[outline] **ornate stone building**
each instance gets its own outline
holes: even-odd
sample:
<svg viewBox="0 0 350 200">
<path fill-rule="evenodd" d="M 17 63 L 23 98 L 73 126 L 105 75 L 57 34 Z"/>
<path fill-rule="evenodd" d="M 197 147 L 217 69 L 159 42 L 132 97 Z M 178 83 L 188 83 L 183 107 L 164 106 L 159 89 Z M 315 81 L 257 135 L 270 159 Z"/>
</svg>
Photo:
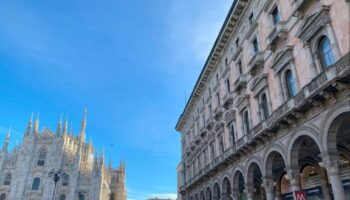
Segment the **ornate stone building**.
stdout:
<svg viewBox="0 0 350 200">
<path fill-rule="evenodd" d="M 179 200 L 214 200 L 247 199 L 251 200 L 302 199 L 305 194 L 308 199 L 330 199 L 341 200 L 350 199 L 350 106 L 349 5 L 349 0 L 235 0 L 200 75 L 189 100 L 175 128 L 181 133 L 182 152 L 181 161 L 177 168 Z"/>
<path fill-rule="evenodd" d="M 108 167 L 105 163 L 104 151 L 98 156 L 91 142 L 86 144 L 85 140 L 86 116 L 84 111 L 84 114 L 79 135 L 75 137 L 68 131 L 67 120 L 62 127 L 60 119 L 57 129 L 55 133 L 47 128 L 40 132 L 38 131 L 39 121 L 37 118 L 32 129 L 32 118 L 30 119 L 21 145 L 17 146 L 9 153 L 8 149 L 10 130 L 5 140 L 0 155 L 0 200 L 51 200 L 54 192 L 54 179 L 48 175 L 51 170 L 61 170 L 64 174 L 58 182 L 55 188 L 55 199 L 60 200 L 126 200 L 125 179 L 125 166 L 122 161 L 118 169 L 113 169 L 110 162 Z"/>
</svg>

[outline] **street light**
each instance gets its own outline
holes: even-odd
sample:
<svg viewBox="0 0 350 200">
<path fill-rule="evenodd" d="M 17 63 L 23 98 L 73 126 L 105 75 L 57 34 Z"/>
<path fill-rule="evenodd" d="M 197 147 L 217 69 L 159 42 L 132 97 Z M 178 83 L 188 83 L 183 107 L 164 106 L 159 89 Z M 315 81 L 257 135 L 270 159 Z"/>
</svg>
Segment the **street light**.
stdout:
<svg viewBox="0 0 350 200">
<path fill-rule="evenodd" d="M 55 199 L 55 192 L 57 183 L 60 179 L 62 177 L 66 176 L 66 174 L 62 172 L 63 171 L 59 169 L 59 170 L 52 169 L 49 173 L 49 175 L 48 173 L 49 177 L 53 177 L 54 183 L 54 189 L 52 199 L 53 200 Z"/>
</svg>

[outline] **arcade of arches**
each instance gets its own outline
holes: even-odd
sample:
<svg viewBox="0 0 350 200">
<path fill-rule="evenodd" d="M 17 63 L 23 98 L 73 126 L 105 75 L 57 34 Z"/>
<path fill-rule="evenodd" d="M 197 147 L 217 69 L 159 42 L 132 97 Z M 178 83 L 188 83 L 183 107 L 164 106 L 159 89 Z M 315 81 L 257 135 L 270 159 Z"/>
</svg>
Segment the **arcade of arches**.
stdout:
<svg viewBox="0 0 350 200">
<path fill-rule="evenodd" d="M 300 131 L 292 134 L 286 148 L 270 148 L 265 151 L 264 157 L 260 158 L 251 158 L 249 161 L 235 167 L 221 177 L 217 177 L 211 183 L 207 183 L 193 191 L 183 199 L 196 200 L 283 200 L 295 199 L 294 192 L 299 191 L 304 191 L 308 200 L 343 200 L 350 199 L 350 109 L 338 114 L 330 121 L 325 117 L 323 133 L 316 135 L 306 131 Z"/>
</svg>

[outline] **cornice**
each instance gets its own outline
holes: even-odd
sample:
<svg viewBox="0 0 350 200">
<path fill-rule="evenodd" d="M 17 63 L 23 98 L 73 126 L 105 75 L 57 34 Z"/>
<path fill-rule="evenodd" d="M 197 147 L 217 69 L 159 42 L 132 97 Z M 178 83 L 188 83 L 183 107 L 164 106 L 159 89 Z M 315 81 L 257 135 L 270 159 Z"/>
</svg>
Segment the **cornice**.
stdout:
<svg viewBox="0 0 350 200">
<path fill-rule="evenodd" d="M 196 83 L 189 100 L 188 101 L 183 112 L 180 117 L 176 125 L 176 130 L 179 131 L 181 130 L 186 120 L 189 116 L 190 111 L 192 110 L 195 104 L 200 96 L 205 85 L 209 79 L 211 73 L 215 68 L 219 61 L 222 53 L 227 45 L 229 41 L 230 37 L 235 29 L 236 26 L 239 22 L 243 13 L 249 2 L 248 0 L 235 0 L 233 3 L 224 23 L 217 38 L 211 51 Z"/>
</svg>

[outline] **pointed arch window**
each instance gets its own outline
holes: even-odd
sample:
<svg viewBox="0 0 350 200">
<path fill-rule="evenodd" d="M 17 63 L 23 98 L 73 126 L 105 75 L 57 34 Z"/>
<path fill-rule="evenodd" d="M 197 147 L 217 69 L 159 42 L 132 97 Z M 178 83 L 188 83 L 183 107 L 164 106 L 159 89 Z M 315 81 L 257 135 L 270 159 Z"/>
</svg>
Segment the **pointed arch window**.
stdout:
<svg viewBox="0 0 350 200">
<path fill-rule="evenodd" d="M 37 163 L 38 166 L 43 166 L 45 165 L 45 161 L 47 153 L 46 149 L 45 148 L 41 148 L 39 152 L 39 155 Z"/>
<path fill-rule="evenodd" d="M 65 200 L 66 199 L 66 195 L 65 194 L 61 194 L 59 199 L 61 200 Z"/>
<path fill-rule="evenodd" d="M 34 178 L 32 185 L 32 190 L 39 190 L 40 184 L 40 179 L 41 178 L 38 177 Z"/>
<path fill-rule="evenodd" d="M 11 174 L 9 174 L 11 173 L 7 174 L 4 181 L 4 185 L 10 185 L 11 183 Z"/>
<path fill-rule="evenodd" d="M 268 102 L 267 97 L 265 93 L 263 95 L 262 93 L 261 100 L 261 106 L 263 119 L 267 119 L 268 118 L 270 114 L 269 115 Z"/>
<path fill-rule="evenodd" d="M 286 74 L 285 75 L 285 80 L 286 84 L 287 94 L 289 98 L 296 96 L 297 92 L 296 87 L 295 78 L 294 78 L 292 73 L 291 70 L 287 70 Z"/>
<path fill-rule="evenodd" d="M 327 68 L 334 64 L 335 62 L 335 60 L 331 45 L 330 41 L 329 40 L 326 36 L 323 36 L 320 40 L 319 44 L 318 45 L 318 52 L 321 59 L 322 66 L 325 68 Z"/>
<path fill-rule="evenodd" d="M 62 186 L 68 186 L 69 184 L 69 176 L 65 174 L 65 175 L 62 176 Z"/>
<path fill-rule="evenodd" d="M 110 195 L 110 200 L 115 200 L 115 194 L 112 192 Z"/>
<path fill-rule="evenodd" d="M 0 200 L 6 200 L 6 194 L 4 193 L 3 192 L 0 196 Z"/>
</svg>

